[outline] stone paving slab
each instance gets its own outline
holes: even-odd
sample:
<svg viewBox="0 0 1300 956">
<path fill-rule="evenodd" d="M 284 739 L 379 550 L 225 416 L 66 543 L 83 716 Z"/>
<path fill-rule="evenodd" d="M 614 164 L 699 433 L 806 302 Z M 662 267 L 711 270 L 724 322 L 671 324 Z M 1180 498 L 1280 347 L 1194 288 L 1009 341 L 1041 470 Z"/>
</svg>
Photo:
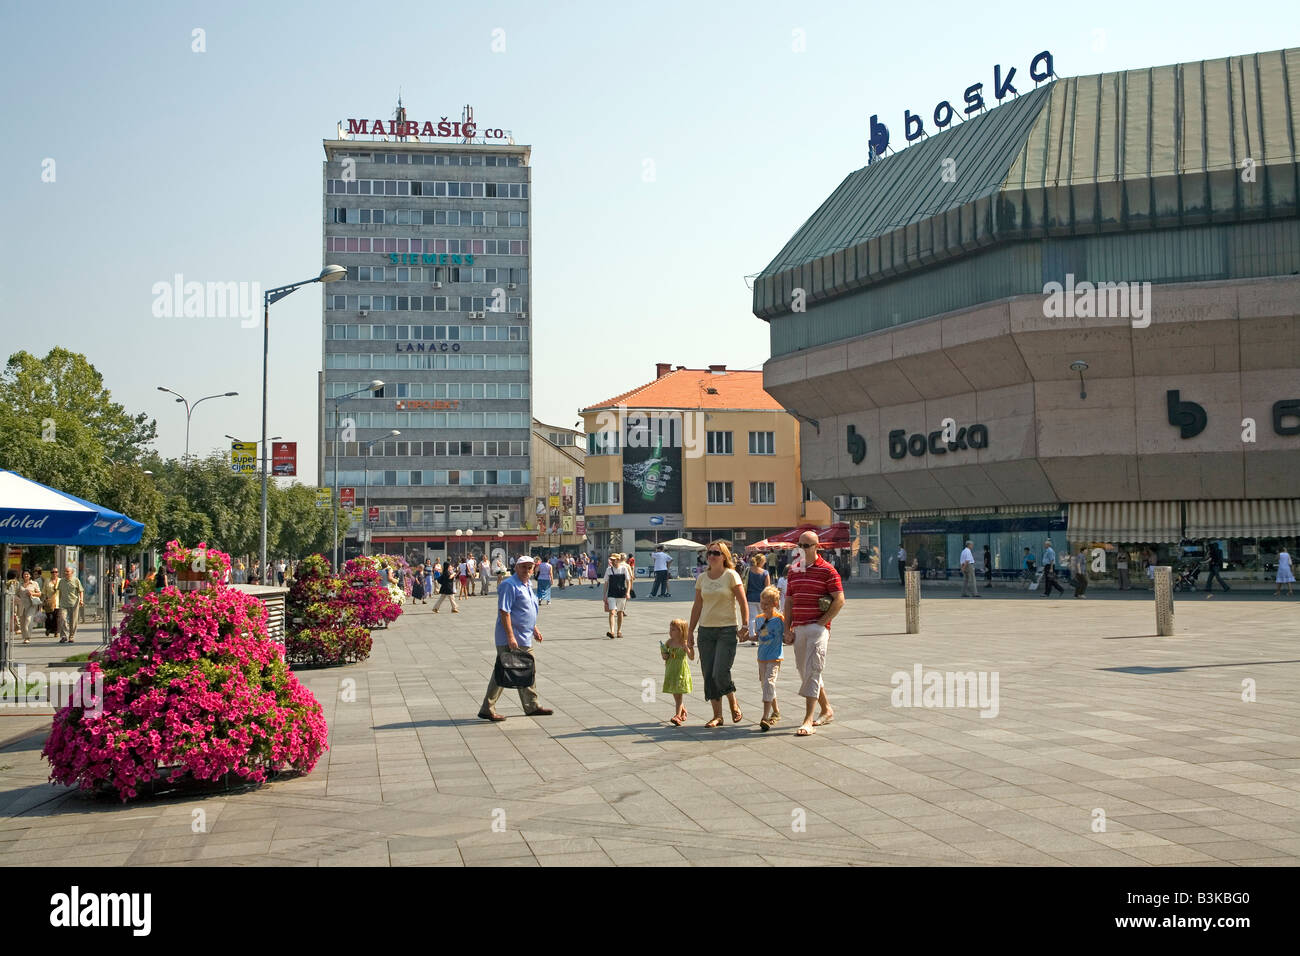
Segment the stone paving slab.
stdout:
<svg viewBox="0 0 1300 956">
<path fill-rule="evenodd" d="M 689 617 L 689 593 L 680 581 L 672 598 L 632 601 L 622 640 L 608 641 L 600 601 L 586 588 L 557 591 L 540 617 L 539 690 L 553 717 L 525 718 L 509 691 L 498 705 L 508 721 L 493 725 L 474 718 L 492 666 L 493 598 L 474 597 L 454 616 L 415 604 L 390 628 L 375 632 L 374 656 L 362 665 L 298 673 L 326 708 L 332 748 L 307 777 L 282 779 L 259 789 L 157 798 L 124 806 L 50 784 L 39 750 L 50 719 L 7 712 L 0 724 L 0 862 L 6 865 L 623 866 L 714 865 L 1295 866 L 1300 853 L 1300 602 L 1255 595 L 1178 601 L 1175 636 L 1156 639 L 1150 596 L 1104 595 L 1083 602 L 996 590 L 975 602 L 944 590 L 925 594 L 920 635 L 905 635 L 900 591 L 856 587 L 833 630 L 825 676 L 837 720 L 808 739 L 793 736 L 802 704 L 794 661 L 787 661 L 777 687 L 785 719 L 769 733 L 757 732 L 761 706 L 753 646 L 740 647 L 734 673 L 745 718 L 711 730 L 697 661 L 687 726 L 672 728 L 657 647 L 672 617 Z M 939 694 L 894 707 L 895 685 L 912 682 L 916 666 L 940 674 Z M 997 678 L 997 695 L 960 700 L 944 686 L 948 672 Z M 343 680 L 355 681 L 355 700 L 342 699 Z M 23 650 L 44 666 L 50 650 Z"/>
</svg>

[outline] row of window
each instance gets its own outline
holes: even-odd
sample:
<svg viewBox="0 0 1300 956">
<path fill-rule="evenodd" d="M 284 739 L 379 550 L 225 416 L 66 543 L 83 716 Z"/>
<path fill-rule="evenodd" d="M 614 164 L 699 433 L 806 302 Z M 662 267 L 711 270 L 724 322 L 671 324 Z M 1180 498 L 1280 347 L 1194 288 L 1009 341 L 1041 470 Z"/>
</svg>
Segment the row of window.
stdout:
<svg viewBox="0 0 1300 956">
<path fill-rule="evenodd" d="M 415 254 L 427 255 L 440 254 L 463 255 L 529 255 L 529 239 L 515 239 L 376 237 L 350 237 L 332 236 L 327 238 L 327 252 L 352 253 Z"/>
<path fill-rule="evenodd" d="M 417 311 L 454 312 L 487 311 L 517 313 L 524 311 L 524 298 L 519 296 L 406 296 L 362 295 L 335 295 L 326 297 L 326 311 Z"/>
<path fill-rule="evenodd" d="M 469 326 L 391 325 L 350 325 L 332 324 L 326 326 L 326 339 L 334 340 L 447 341 L 451 342 L 470 341 L 527 341 L 528 329 L 524 326 L 477 325 Z"/>
<path fill-rule="evenodd" d="M 346 281 L 377 282 L 414 282 L 418 283 L 439 281 L 520 284 L 526 283 L 528 278 L 528 268 L 486 267 L 477 268 L 448 266 L 351 266 L 347 267 Z"/>
<path fill-rule="evenodd" d="M 368 179 L 328 179 L 326 193 L 333 194 L 388 196 L 410 196 L 464 198 L 529 199 L 529 183 L 501 183 Z"/>
<path fill-rule="evenodd" d="M 436 441 L 387 441 L 374 443 L 369 453 L 371 457 L 433 457 L 456 456 L 506 457 L 525 457 L 528 452 L 528 443 L 523 441 L 450 441 L 440 440 Z M 358 457 L 365 454 L 363 442 L 338 442 L 338 453 L 344 457 Z M 335 441 L 326 441 L 325 456 L 332 459 L 335 451 Z"/>
<path fill-rule="evenodd" d="M 733 481 L 709 481 L 707 485 L 707 498 L 708 504 L 724 505 L 734 503 Z M 775 504 L 775 482 L 760 482 L 749 482 L 749 504 Z"/>
<path fill-rule="evenodd" d="M 506 397 L 522 398 L 529 396 L 529 383 L 461 383 L 456 386 L 464 389 L 483 390 L 483 394 L 449 394 L 438 389 L 449 389 L 454 383 L 389 383 L 369 394 L 354 394 L 354 400 L 362 400 L 366 398 L 391 399 L 471 398 Z M 326 398 L 330 399 L 359 392 L 363 389 L 369 390 L 369 383 L 328 382 L 326 386 Z M 491 394 L 493 388 L 506 389 L 511 393 L 517 390 L 522 394 Z"/>
<path fill-rule="evenodd" d="M 437 412 L 430 411 L 370 412 L 360 411 L 348 414 L 357 428 L 486 428 L 510 428 L 523 429 L 529 426 L 529 416 L 521 412 Z"/>
<path fill-rule="evenodd" d="M 596 432 L 588 435 L 588 455 L 620 455 L 622 443 L 618 432 Z M 770 456 L 775 454 L 774 431 L 749 431 L 748 436 L 748 447 L 750 455 Z M 706 452 L 711 455 L 733 455 L 733 433 L 729 431 L 707 431 L 706 436 Z M 647 443 L 642 438 L 639 443 L 643 446 Z"/>
<path fill-rule="evenodd" d="M 411 526 L 429 528 L 443 528 L 449 531 L 475 529 L 502 529 L 520 527 L 521 507 L 517 504 L 462 505 L 458 504 L 427 504 L 423 505 L 378 505 L 379 521 L 370 523 L 371 527 L 390 528 Z"/>
<path fill-rule="evenodd" d="M 429 353 L 422 354 L 416 353 L 325 353 L 325 369 L 391 369 L 480 370 L 502 371 L 525 370 L 529 368 L 528 356 L 521 354 L 502 355 L 498 354 L 466 353 L 457 354 Z"/>
<path fill-rule="evenodd" d="M 425 470 L 339 470 L 339 484 L 344 487 L 420 486 L 455 485 L 528 485 L 530 481 L 530 470 Z M 326 487 L 334 487 L 332 472 L 325 471 Z"/>
<path fill-rule="evenodd" d="M 338 152 L 333 154 L 336 159 L 349 158 L 362 162 L 372 162 L 376 164 L 452 165 L 499 167 L 516 167 L 524 165 L 521 156 L 479 153 L 462 154 L 425 152 L 415 153 L 406 153 L 377 151 L 373 153 L 363 152 Z"/>
<path fill-rule="evenodd" d="M 439 225 L 490 227 L 528 227 L 528 213 L 484 210 L 440 210 L 404 209 L 391 210 L 368 208 L 330 207 L 330 222 L 348 224 Z"/>
</svg>

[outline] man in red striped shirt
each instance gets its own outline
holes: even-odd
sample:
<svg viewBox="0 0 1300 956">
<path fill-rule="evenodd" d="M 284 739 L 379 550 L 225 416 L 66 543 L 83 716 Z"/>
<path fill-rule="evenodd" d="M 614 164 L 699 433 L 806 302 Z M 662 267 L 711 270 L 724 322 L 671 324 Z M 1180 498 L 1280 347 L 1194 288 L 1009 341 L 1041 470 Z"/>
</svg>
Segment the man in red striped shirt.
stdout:
<svg viewBox="0 0 1300 956">
<path fill-rule="evenodd" d="M 844 607 L 845 599 L 840 576 L 833 566 L 818 555 L 819 541 L 816 532 L 808 531 L 799 536 L 799 545 L 802 560 L 796 559 L 787 576 L 787 590 L 782 614 L 794 636 L 794 652 L 801 681 L 800 693 L 805 699 L 805 719 L 795 734 L 802 737 L 812 735 L 816 728 L 832 722 L 835 715 L 826 695 L 822 678 L 829 636 L 829 623 Z M 817 721 L 813 720 L 814 706 L 820 702 L 821 711 Z M 830 606 L 822 611 L 821 600 L 825 596 L 831 599 Z"/>
</svg>

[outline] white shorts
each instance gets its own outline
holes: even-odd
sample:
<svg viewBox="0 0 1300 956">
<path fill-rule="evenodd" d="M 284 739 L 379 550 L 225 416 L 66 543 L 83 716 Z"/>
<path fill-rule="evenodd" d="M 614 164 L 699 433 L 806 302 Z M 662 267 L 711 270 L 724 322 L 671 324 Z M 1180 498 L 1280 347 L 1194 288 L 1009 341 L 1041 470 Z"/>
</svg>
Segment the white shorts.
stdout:
<svg viewBox="0 0 1300 956">
<path fill-rule="evenodd" d="M 611 597 L 607 598 L 609 610 L 613 612 L 624 612 L 626 607 L 627 597 Z"/>
<path fill-rule="evenodd" d="M 822 677 L 826 656 L 829 634 L 829 630 L 816 624 L 806 624 L 794 627 L 795 639 L 793 648 L 796 660 L 796 664 L 801 680 L 799 695 L 806 698 L 818 698 L 823 685 Z"/>
</svg>

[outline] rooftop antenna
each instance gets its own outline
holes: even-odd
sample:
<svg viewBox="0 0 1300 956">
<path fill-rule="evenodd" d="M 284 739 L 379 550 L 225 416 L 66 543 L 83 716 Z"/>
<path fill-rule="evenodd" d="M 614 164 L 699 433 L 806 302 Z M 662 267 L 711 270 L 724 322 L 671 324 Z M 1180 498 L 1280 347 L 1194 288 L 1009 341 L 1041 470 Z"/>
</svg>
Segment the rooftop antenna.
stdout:
<svg viewBox="0 0 1300 956">
<path fill-rule="evenodd" d="M 472 124 L 474 121 L 472 105 L 466 104 L 462 112 L 462 116 L 461 127 L 463 132 L 466 124 Z M 472 137 L 466 136 L 462 139 L 462 143 L 472 143 Z"/>
<path fill-rule="evenodd" d="M 399 92 L 397 106 L 394 112 L 394 119 L 398 125 L 398 129 L 404 131 L 406 120 L 406 112 L 401 99 L 401 92 L 399 87 Z M 404 141 L 409 138 L 404 135 L 398 135 L 397 140 Z"/>
</svg>

